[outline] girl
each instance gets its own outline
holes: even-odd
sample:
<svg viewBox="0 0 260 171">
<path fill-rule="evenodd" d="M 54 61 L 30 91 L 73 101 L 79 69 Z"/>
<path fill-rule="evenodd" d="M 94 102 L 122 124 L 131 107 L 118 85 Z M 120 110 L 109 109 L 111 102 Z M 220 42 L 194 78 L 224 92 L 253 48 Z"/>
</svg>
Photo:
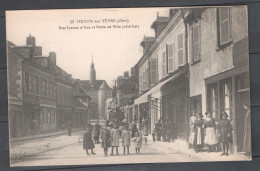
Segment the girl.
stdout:
<svg viewBox="0 0 260 171">
<path fill-rule="evenodd" d="M 118 151 L 119 141 L 119 130 L 117 126 L 115 125 L 114 124 L 110 132 L 111 134 L 111 147 L 112 147 L 111 151 L 111 155 L 113 155 L 114 148 L 116 148 L 116 154 L 119 155 Z"/>
<path fill-rule="evenodd" d="M 110 140 L 111 136 L 110 133 L 109 128 L 105 127 L 107 126 L 105 124 L 104 129 L 101 134 L 101 141 L 102 139 L 101 147 L 104 148 L 104 155 L 107 156 L 108 149 L 110 146 L 110 142 L 111 144 Z"/>
<path fill-rule="evenodd" d="M 141 132 L 136 132 L 135 134 L 134 143 L 135 141 L 136 154 L 140 154 L 140 149 L 142 145 L 142 136 Z"/>
<path fill-rule="evenodd" d="M 231 123 L 228 119 L 227 120 L 228 116 L 226 112 L 223 112 L 221 115 L 221 120 L 219 122 L 218 127 L 220 135 L 220 141 L 222 142 L 223 148 L 223 154 L 222 152 L 221 156 L 225 155 L 228 156 L 229 144 L 230 141 L 231 143 L 231 129 L 232 131 Z"/>
<path fill-rule="evenodd" d="M 127 149 L 127 154 L 129 154 L 129 150 L 130 142 L 131 135 L 130 130 L 129 132 L 127 126 L 125 126 L 123 131 L 122 132 L 122 144 L 124 151 L 124 155 L 125 153 L 126 147 Z"/>
<path fill-rule="evenodd" d="M 204 143 L 206 144 L 208 148 L 208 152 L 214 151 L 213 150 L 215 145 L 218 143 L 215 131 L 216 127 L 214 118 L 212 118 L 212 114 L 209 112 L 204 113 L 206 114 L 206 119 L 204 120 L 205 132 L 206 132 L 205 135 Z"/>
</svg>

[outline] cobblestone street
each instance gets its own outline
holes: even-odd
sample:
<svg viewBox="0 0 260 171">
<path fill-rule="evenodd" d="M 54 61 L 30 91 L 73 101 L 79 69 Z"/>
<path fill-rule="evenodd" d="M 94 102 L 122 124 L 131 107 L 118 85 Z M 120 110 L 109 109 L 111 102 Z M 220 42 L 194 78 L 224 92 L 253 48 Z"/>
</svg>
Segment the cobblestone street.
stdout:
<svg viewBox="0 0 260 171">
<path fill-rule="evenodd" d="M 76 165 L 84 164 L 82 165 L 91 164 L 113 164 L 120 163 L 118 164 L 129 163 L 149 163 L 158 162 L 158 157 L 163 162 L 184 162 L 199 161 L 199 159 L 180 154 L 180 153 L 172 150 L 168 150 L 164 147 L 158 147 L 158 144 L 150 141 L 149 140 L 147 145 L 143 144 L 141 150 L 141 154 L 136 156 L 135 151 L 133 144 L 130 148 L 130 155 L 123 155 L 123 150 L 121 146 L 119 148 L 119 155 L 110 156 L 105 157 L 103 151 L 100 144 L 95 144 L 95 149 L 96 155 L 91 155 L 87 156 L 85 151 L 82 147 L 82 143 L 78 143 L 78 138 L 83 132 L 78 132 L 73 134 L 69 137 L 66 135 L 62 135 L 39 140 L 32 140 L 29 142 L 25 142 L 17 144 L 16 148 L 13 148 L 12 153 L 12 157 L 13 157 L 11 165 L 14 166 L 22 166 L 57 165 L 69 165 L 78 164 Z M 108 152 L 110 154 L 111 150 L 110 148 Z M 23 155 L 28 156 L 23 158 Z"/>
</svg>

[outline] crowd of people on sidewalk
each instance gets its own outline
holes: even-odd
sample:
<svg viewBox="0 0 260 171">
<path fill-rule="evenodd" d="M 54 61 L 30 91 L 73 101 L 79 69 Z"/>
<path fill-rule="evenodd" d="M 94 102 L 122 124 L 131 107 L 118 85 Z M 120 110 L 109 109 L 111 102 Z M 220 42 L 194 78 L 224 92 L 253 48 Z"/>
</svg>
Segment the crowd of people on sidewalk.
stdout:
<svg viewBox="0 0 260 171">
<path fill-rule="evenodd" d="M 204 120 L 202 114 L 195 111 L 193 111 L 190 120 L 190 128 L 189 147 L 194 149 L 197 153 L 202 151 L 203 148 L 206 147 L 208 152 L 217 152 L 220 144 L 222 144 L 222 152 L 221 156 L 229 156 L 229 145 L 232 141 L 232 126 L 227 113 L 223 112 L 220 117 L 220 121 L 217 123 L 213 117 L 211 112 L 206 112 L 205 114 L 206 118 Z M 251 154 L 251 131 L 250 108 L 248 103 L 244 103 L 244 109 L 246 110 L 245 119 L 243 139 L 243 152 L 245 152 L 245 155 L 250 156 Z"/>
<path fill-rule="evenodd" d="M 122 138 L 121 145 L 123 150 L 123 154 L 129 154 L 130 152 L 129 148 L 131 145 L 131 138 L 133 138 L 133 141 L 136 152 L 136 154 L 140 154 L 140 150 L 142 146 L 142 134 L 137 128 L 135 124 L 134 123 L 130 129 L 128 125 L 128 124 L 124 122 L 120 123 L 116 120 L 110 123 L 106 121 L 106 125 L 105 123 L 102 130 L 101 127 L 98 122 L 93 126 L 90 122 L 87 122 L 84 127 L 85 132 L 83 138 L 83 149 L 85 149 L 87 155 L 90 155 L 89 150 L 91 150 L 91 154 L 93 155 L 97 154 L 94 152 L 95 144 L 100 144 L 99 139 L 101 139 L 101 146 L 104 150 L 104 156 L 107 156 L 109 148 L 111 147 L 111 151 L 110 155 L 115 155 L 113 154 L 119 155 L 120 138 L 121 140 Z"/>
<path fill-rule="evenodd" d="M 153 141 L 153 142 L 157 141 L 170 142 L 173 138 L 172 136 L 173 124 L 171 124 L 169 120 L 164 123 L 163 123 L 161 119 L 159 119 L 157 123 L 154 125 L 154 129 L 152 133 Z"/>
</svg>

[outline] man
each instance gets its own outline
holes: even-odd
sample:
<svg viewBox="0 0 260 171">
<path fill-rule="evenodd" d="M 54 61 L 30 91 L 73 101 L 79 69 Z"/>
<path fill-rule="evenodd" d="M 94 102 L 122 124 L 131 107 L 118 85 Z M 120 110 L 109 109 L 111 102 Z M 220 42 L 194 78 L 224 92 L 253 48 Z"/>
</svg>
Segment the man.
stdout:
<svg viewBox="0 0 260 171">
<path fill-rule="evenodd" d="M 251 155 L 251 114 L 250 107 L 249 103 L 245 103 L 244 106 L 245 111 L 246 109 L 245 118 L 244 126 L 243 143 L 243 150 L 241 151 L 245 152 L 245 155 L 250 157 Z"/>
<path fill-rule="evenodd" d="M 93 132 L 94 136 L 94 142 L 95 144 L 99 144 L 100 129 L 102 127 L 99 125 L 99 121 L 97 121 L 97 122 L 94 126 Z"/>
<path fill-rule="evenodd" d="M 161 119 L 157 121 L 159 122 L 157 123 L 156 123 L 155 127 L 156 137 L 157 135 L 157 140 L 160 141 L 161 139 L 161 133 L 162 127 L 162 123 Z"/>
</svg>

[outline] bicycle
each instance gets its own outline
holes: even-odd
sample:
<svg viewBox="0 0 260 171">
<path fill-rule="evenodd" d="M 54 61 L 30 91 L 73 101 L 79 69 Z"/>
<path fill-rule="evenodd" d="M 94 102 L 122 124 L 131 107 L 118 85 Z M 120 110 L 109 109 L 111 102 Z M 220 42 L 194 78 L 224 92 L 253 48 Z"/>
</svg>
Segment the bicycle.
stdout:
<svg viewBox="0 0 260 171">
<path fill-rule="evenodd" d="M 83 142 L 83 138 L 84 134 L 80 135 L 78 139 L 78 143 L 82 143 Z"/>
</svg>

